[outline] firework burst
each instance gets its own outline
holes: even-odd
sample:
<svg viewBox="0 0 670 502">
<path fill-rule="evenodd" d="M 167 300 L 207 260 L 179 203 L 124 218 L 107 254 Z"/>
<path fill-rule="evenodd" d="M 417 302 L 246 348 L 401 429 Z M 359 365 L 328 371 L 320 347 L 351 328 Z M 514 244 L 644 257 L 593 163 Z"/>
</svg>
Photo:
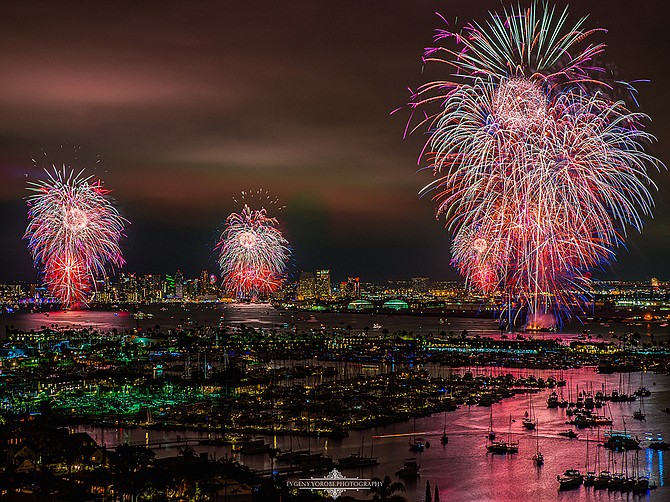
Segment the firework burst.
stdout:
<svg viewBox="0 0 670 502">
<path fill-rule="evenodd" d="M 226 226 L 216 246 L 219 255 L 218 259 L 222 274 L 224 287 L 239 297 L 252 297 L 277 291 L 285 277 L 290 254 L 287 241 L 277 227 L 278 219 L 268 216 L 265 208 L 254 210 L 245 203 L 240 213 L 233 213 L 226 219 Z M 258 191 L 256 195 L 265 193 Z"/>
<path fill-rule="evenodd" d="M 439 106 L 436 112 L 426 116 L 416 128 L 428 128 L 429 136 L 424 152 L 436 177 L 422 192 L 431 194 L 452 235 L 452 262 L 472 288 L 488 294 L 499 294 L 525 308 L 530 318 L 552 314 L 560 320 L 589 288 L 589 271 L 612 262 L 630 227 L 641 231 L 644 217 L 650 215 L 653 203 L 648 187 L 655 188 L 646 171 L 662 164 L 644 149 L 654 138 L 642 130 L 646 115 L 629 111 L 624 102 L 610 98 L 619 89 L 634 90 L 627 84 L 606 82 L 603 69 L 593 65 L 593 59 L 604 50 L 603 44 L 588 44 L 589 37 L 600 30 L 585 30 L 583 18 L 570 26 L 567 13 L 535 2 L 529 9 L 511 8 L 491 17 L 486 24 L 472 23 L 459 32 L 438 29 L 435 42 L 454 41 L 455 47 L 436 46 L 425 51 L 424 61 L 449 65 L 450 79 L 427 83 L 412 95 L 411 109 Z"/>
<path fill-rule="evenodd" d="M 27 197 L 29 222 L 24 237 L 28 241 L 28 245 L 35 263 L 50 291 L 65 307 L 84 305 L 89 297 L 96 277 L 104 274 L 107 265 L 122 266 L 124 261 L 118 244 L 124 229 L 124 220 L 106 197 L 109 191 L 103 188 L 101 181 L 92 181 L 92 177 L 83 177 L 83 170 L 76 174 L 64 166 L 62 170 L 46 171 L 47 179 L 29 183 L 28 189 L 33 193 Z"/>
</svg>

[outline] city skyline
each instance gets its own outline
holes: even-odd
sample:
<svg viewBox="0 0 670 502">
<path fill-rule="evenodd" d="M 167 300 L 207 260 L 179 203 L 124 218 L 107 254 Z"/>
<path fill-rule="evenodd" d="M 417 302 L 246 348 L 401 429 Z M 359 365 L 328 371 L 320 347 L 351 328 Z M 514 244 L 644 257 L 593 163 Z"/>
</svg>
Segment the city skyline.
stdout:
<svg viewBox="0 0 670 502">
<path fill-rule="evenodd" d="M 456 279 L 443 222 L 433 221 L 430 200 L 419 200 L 417 192 L 432 177 L 426 172 L 415 174 L 419 136 L 402 141 L 407 112 L 388 113 L 408 101 L 407 87 L 425 82 L 420 57 L 440 22 L 434 10 L 449 19 L 481 19 L 500 3 L 435 2 L 346 4 L 333 11 L 325 4 L 260 4 L 256 7 L 218 7 L 202 3 L 187 10 L 175 2 L 156 12 L 147 7 L 97 7 L 87 10 L 73 4 L 3 6 L 3 36 L 10 50 L 1 55 L 6 72 L 0 108 L 6 118 L 0 160 L 6 181 L 0 189 L 2 255 L 0 277 L 4 280 L 33 280 L 37 277 L 22 237 L 26 225 L 25 184 L 43 175 L 41 166 L 66 161 L 104 179 L 124 216 L 132 222 L 121 244 L 128 263 L 124 270 L 143 272 L 181 269 L 192 276 L 203 268 L 216 270 L 213 248 L 227 214 L 240 208 L 232 199 L 245 189 L 264 188 L 278 196 L 286 207 L 279 216 L 294 253 L 291 274 L 324 266 L 373 280 L 424 275 L 444 279 Z M 606 26 L 610 32 L 597 37 L 609 46 L 604 64 L 616 66 L 621 79 L 651 78 L 651 83 L 637 83 L 641 108 L 655 120 L 649 130 L 660 138 L 653 148 L 661 160 L 667 160 L 668 98 L 662 94 L 668 80 L 667 69 L 658 64 L 669 44 L 659 15 L 660 3 L 650 2 L 629 13 L 611 2 L 570 5 L 573 20 L 590 12 L 589 26 Z M 659 187 L 654 220 L 647 222 L 642 235 L 631 235 L 612 271 L 595 272 L 593 276 L 627 279 L 668 278 L 670 264 L 659 258 L 670 254 L 668 234 L 667 174 L 653 176 Z M 71 36 L 63 37 L 58 27 L 70 27 Z"/>
</svg>

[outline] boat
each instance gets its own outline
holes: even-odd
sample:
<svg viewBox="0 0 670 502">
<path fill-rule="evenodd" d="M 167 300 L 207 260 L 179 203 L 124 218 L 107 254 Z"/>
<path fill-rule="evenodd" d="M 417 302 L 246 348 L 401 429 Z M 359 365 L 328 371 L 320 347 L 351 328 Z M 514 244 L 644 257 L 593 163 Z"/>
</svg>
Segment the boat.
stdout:
<svg viewBox="0 0 670 502">
<path fill-rule="evenodd" d="M 487 445 L 487 449 L 488 453 L 497 454 L 511 454 L 518 453 L 519 447 L 519 441 L 513 442 L 511 440 L 511 415 L 510 418 L 510 424 L 508 434 L 508 440 L 506 441 L 501 440 L 497 441 L 493 441 Z"/>
<path fill-rule="evenodd" d="M 449 440 L 446 430 L 446 420 L 447 414 L 448 413 L 444 412 L 444 417 L 443 432 L 440 439 L 441 444 L 444 445 L 448 444 L 448 440 Z"/>
<path fill-rule="evenodd" d="M 487 436 L 490 441 L 494 441 L 496 436 L 496 434 L 493 429 L 492 412 L 492 408 L 490 412 L 490 417 L 488 433 Z"/>
<path fill-rule="evenodd" d="M 596 403 L 592 394 L 591 393 L 587 393 L 584 400 L 584 404 L 583 405 L 586 410 L 593 410 L 593 409 L 596 405 Z"/>
<path fill-rule="evenodd" d="M 652 441 L 648 446 L 648 448 L 655 450 L 659 450 L 664 451 L 669 449 L 670 448 L 670 444 L 666 443 L 663 441 Z"/>
<path fill-rule="evenodd" d="M 376 457 L 366 457 L 358 453 L 353 453 L 348 456 L 342 458 L 338 458 L 338 467 L 343 468 L 353 468 L 373 466 L 380 465 Z"/>
<path fill-rule="evenodd" d="M 593 485 L 594 489 L 602 489 L 607 488 L 612 477 L 612 474 L 608 471 L 602 471 L 594 478 Z"/>
<path fill-rule="evenodd" d="M 396 471 L 396 476 L 403 478 L 415 478 L 419 477 L 420 465 L 415 458 L 409 458 L 405 460 L 403 467 Z"/>
<path fill-rule="evenodd" d="M 550 394 L 550 395 L 547 400 L 547 408 L 558 408 L 559 406 L 559 399 L 558 395 L 555 391 Z"/>
<path fill-rule="evenodd" d="M 427 445 L 421 438 L 418 438 L 414 435 L 416 431 L 416 420 L 415 418 L 413 427 L 412 436 L 408 443 L 410 451 L 415 452 L 420 452 L 424 451 L 424 450 Z"/>
<path fill-rule="evenodd" d="M 614 451 L 639 449 L 639 439 L 633 437 L 624 430 L 623 432 L 619 431 L 610 431 L 609 433 L 605 433 L 606 440 L 603 445 L 604 447 Z"/>
<path fill-rule="evenodd" d="M 496 454 L 518 453 L 518 442 L 511 443 L 504 441 L 494 441 L 490 444 L 486 446 L 489 453 Z"/>
<path fill-rule="evenodd" d="M 643 421 L 646 420 L 646 412 L 644 406 L 644 399 L 642 396 L 640 399 L 640 405 L 638 410 L 633 413 L 633 418 L 637 420 Z"/>
<path fill-rule="evenodd" d="M 535 429 L 536 423 L 533 406 L 532 401 L 532 394 L 529 394 L 529 406 L 528 410 L 524 413 L 524 419 L 522 420 L 522 424 L 526 429 L 531 430 Z"/>
<path fill-rule="evenodd" d="M 276 459 L 277 461 L 286 462 L 290 463 L 295 464 L 299 463 L 297 459 L 310 455 L 310 450 L 287 450 L 289 451 L 284 451 L 277 454 Z"/>
<path fill-rule="evenodd" d="M 538 468 L 544 464 L 544 458 L 542 453 L 540 452 L 539 447 L 539 429 L 540 428 L 536 427 L 536 452 L 534 456 L 533 455 L 533 460 L 535 463 Z"/>
<path fill-rule="evenodd" d="M 560 432 L 557 434 L 564 437 L 573 438 L 577 438 L 578 436 L 579 435 L 572 430 L 565 430 L 567 431 Z"/>
<path fill-rule="evenodd" d="M 440 439 L 442 445 L 444 445 L 448 444 L 449 438 L 448 440 L 448 436 L 445 431 L 442 435 Z"/>
<path fill-rule="evenodd" d="M 609 480 L 608 487 L 609 490 L 620 490 L 626 486 L 626 477 L 621 473 L 615 473 L 611 475 Z"/>
<path fill-rule="evenodd" d="M 627 489 L 636 493 L 645 493 L 649 490 L 650 486 L 649 481 L 649 477 L 645 475 L 640 475 L 639 458 L 639 451 L 635 451 L 635 463 L 632 477 L 628 479 Z"/>
<path fill-rule="evenodd" d="M 306 473 L 314 472 L 319 471 L 330 471 L 333 466 L 333 461 L 332 457 L 324 457 L 320 454 L 314 458 L 304 459 L 299 465 L 301 472 Z"/>
<path fill-rule="evenodd" d="M 409 443 L 409 450 L 413 452 L 420 452 L 424 451 L 425 447 L 425 444 L 422 439 L 418 438 L 413 439 L 415 440 L 410 440 Z"/>
<path fill-rule="evenodd" d="M 370 456 L 368 457 L 363 455 L 365 437 L 363 435 L 361 442 L 361 446 L 359 452 L 353 453 L 346 457 L 338 458 L 338 467 L 345 468 L 354 468 L 375 466 L 379 464 L 377 457 L 372 457 L 372 451 L 374 443 L 371 443 L 370 452 Z"/>
<path fill-rule="evenodd" d="M 562 476 L 556 476 L 559 483 L 559 490 L 567 490 L 577 488 L 581 485 L 583 481 L 583 477 L 579 470 L 569 469 L 564 472 Z"/>
<path fill-rule="evenodd" d="M 586 448 L 586 474 L 583 478 L 583 482 L 584 486 L 588 487 L 590 486 L 594 486 L 596 477 L 596 471 L 589 471 L 589 437 L 587 433 Z"/>
<path fill-rule="evenodd" d="M 638 388 L 633 394 L 639 397 L 648 397 L 651 395 L 651 391 L 644 386 L 644 372 L 640 372 L 640 385 Z"/>
<path fill-rule="evenodd" d="M 223 437 L 218 436 L 214 438 L 199 439 L 198 443 L 199 445 L 216 446 L 221 446 L 229 444 L 229 441 Z"/>
<path fill-rule="evenodd" d="M 587 415 L 583 413 L 577 413 L 572 420 L 566 423 L 577 426 L 579 428 L 592 427 L 596 427 L 606 425 L 612 425 L 612 420 L 604 416 L 596 415 Z"/>
<path fill-rule="evenodd" d="M 634 482 L 631 490 L 635 493 L 645 493 L 650 490 L 649 478 L 645 476 L 639 476 Z"/>
<path fill-rule="evenodd" d="M 660 411 L 667 414 L 670 414 L 670 407 L 667 407 L 663 409 Z"/>
<path fill-rule="evenodd" d="M 244 454 L 259 454 L 268 453 L 272 455 L 276 454 L 277 449 L 273 447 L 262 439 L 256 439 L 251 441 L 232 446 L 232 451 L 238 452 Z"/>
</svg>

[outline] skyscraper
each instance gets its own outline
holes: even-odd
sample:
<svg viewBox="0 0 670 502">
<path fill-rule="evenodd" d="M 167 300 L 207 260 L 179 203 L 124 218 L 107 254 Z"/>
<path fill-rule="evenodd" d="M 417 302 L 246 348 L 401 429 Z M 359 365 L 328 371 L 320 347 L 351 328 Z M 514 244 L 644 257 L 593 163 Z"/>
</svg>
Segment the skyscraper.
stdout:
<svg viewBox="0 0 670 502">
<path fill-rule="evenodd" d="M 313 272 L 302 272 L 299 280 L 298 295 L 298 299 L 311 299 L 315 298 L 316 294 L 316 283 L 315 276 Z"/>
<path fill-rule="evenodd" d="M 325 269 L 316 271 L 315 288 L 316 297 L 320 299 L 326 299 L 331 297 L 332 293 L 331 289 L 331 285 L 330 270 Z"/>
<path fill-rule="evenodd" d="M 180 299 L 184 299 L 184 279 L 183 275 L 181 271 L 177 271 L 174 278 L 175 298 Z"/>
</svg>

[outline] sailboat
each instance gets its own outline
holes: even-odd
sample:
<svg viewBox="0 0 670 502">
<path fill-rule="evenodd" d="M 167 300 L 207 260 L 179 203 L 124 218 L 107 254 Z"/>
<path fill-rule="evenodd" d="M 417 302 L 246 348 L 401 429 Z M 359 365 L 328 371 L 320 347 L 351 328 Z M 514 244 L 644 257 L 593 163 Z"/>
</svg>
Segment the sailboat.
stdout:
<svg viewBox="0 0 670 502">
<path fill-rule="evenodd" d="M 513 442 L 511 440 L 511 414 L 510 417 L 510 422 L 507 441 L 499 440 L 501 441 L 492 441 L 487 447 L 488 452 L 495 454 L 518 453 L 519 445 L 519 441 Z"/>
<path fill-rule="evenodd" d="M 491 441 L 495 440 L 496 434 L 493 428 L 492 412 L 492 408 L 491 407 L 490 414 L 490 419 L 488 433 L 488 439 Z"/>
<path fill-rule="evenodd" d="M 539 429 L 536 425 L 536 453 L 533 457 L 534 463 L 535 461 L 536 466 L 541 467 L 544 463 L 544 458 L 542 454 L 539 449 Z"/>
<path fill-rule="evenodd" d="M 639 410 L 634 412 L 633 414 L 633 418 L 637 420 L 646 420 L 646 413 L 644 407 L 644 397 L 640 397 L 640 405 Z"/>
<path fill-rule="evenodd" d="M 426 445 L 424 443 L 422 439 L 415 436 L 416 428 L 416 420 L 415 418 L 413 428 L 413 434 L 408 444 L 409 446 L 409 450 L 413 452 L 420 452 L 424 451 Z"/>
<path fill-rule="evenodd" d="M 600 449 L 596 447 L 596 471 L 599 474 L 594 478 L 593 483 L 594 489 L 602 489 L 607 487 L 610 480 L 612 476 L 609 470 L 610 458 L 613 453 L 609 450 L 608 465 L 608 470 L 604 471 L 600 471 Z M 597 446 L 600 442 L 600 431 L 598 428 L 598 433 Z"/>
<path fill-rule="evenodd" d="M 631 488 L 634 493 L 646 493 L 649 489 L 649 477 L 645 475 L 640 475 L 639 462 L 639 451 L 636 450 L 635 455 L 636 468 L 635 469 L 635 479 L 633 483 Z"/>
<path fill-rule="evenodd" d="M 360 451 L 352 453 L 347 457 L 338 458 L 338 467 L 343 468 L 354 468 L 375 466 L 379 464 L 377 457 L 372 457 L 372 450 L 373 446 L 371 444 L 371 454 L 369 458 L 363 455 L 364 443 L 364 435 L 362 438 Z"/>
<path fill-rule="evenodd" d="M 634 394 L 639 397 L 648 397 L 651 395 L 651 391 L 644 386 L 644 372 L 640 372 L 640 385 L 638 389 L 636 390 Z"/>
<path fill-rule="evenodd" d="M 448 444 L 448 436 L 446 432 L 446 420 L 447 414 L 448 413 L 444 412 L 444 420 L 443 431 L 442 435 L 440 439 L 442 445 L 444 445 Z"/>
<path fill-rule="evenodd" d="M 596 475 L 596 471 L 589 471 L 589 437 L 587 432 L 586 449 L 586 474 L 583 479 L 584 486 L 593 486 L 595 483 Z"/>
<path fill-rule="evenodd" d="M 526 429 L 531 430 L 535 429 L 536 423 L 534 411 L 532 401 L 532 395 L 529 394 L 529 408 L 526 412 L 523 421 L 522 419 L 522 424 Z"/>
</svg>

